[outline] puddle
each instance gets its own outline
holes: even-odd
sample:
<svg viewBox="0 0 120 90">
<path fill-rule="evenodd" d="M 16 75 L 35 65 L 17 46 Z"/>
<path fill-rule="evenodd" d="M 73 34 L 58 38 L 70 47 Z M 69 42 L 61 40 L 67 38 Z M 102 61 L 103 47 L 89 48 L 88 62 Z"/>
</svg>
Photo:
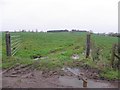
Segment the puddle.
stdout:
<svg viewBox="0 0 120 90">
<path fill-rule="evenodd" d="M 47 57 L 38 57 L 36 58 L 32 59 L 34 60 L 45 59 L 49 58 Z"/>
<path fill-rule="evenodd" d="M 71 72 L 76 75 L 79 75 L 80 73 L 80 69 L 76 68 L 72 68 L 66 67 L 67 68 L 62 68 L 63 71 L 68 72 L 70 71 Z"/>
<path fill-rule="evenodd" d="M 70 86 L 74 88 L 83 88 L 83 81 L 82 80 L 78 80 L 78 78 L 71 77 L 67 76 L 60 76 L 59 79 L 59 83 L 62 85 L 66 86 Z M 115 88 L 115 86 L 114 86 L 109 83 L 101 81 L 97 81 L 89 79 L 87 81 L 87 88 Z"/>
<path fill-rule="evenodd" d="M 79 59 L 80 58 L 79 55 L 75 54 L 73 54 L 71 58 L 75 60 Z"/>
<path fill-rule="evenodd" d="M 39 59 L 47 59 L 49 57 L 42 57 Z"/>
<path fill-rule="evenodd" d="M 36 58 L 33 60 L 37 60 L 41 58 Z"/>
<path fill-rule="evenodd" d="M 60 76 L 59 79 L 60 84 L 66 86 L 70 86 L 78 88 L 76 87 L 82 87 L 82 81 L 80 80 L 77 79 L 79 78 L 74 78 L 66 76 Z"/>
<path fill-rule="evenodd" d="M 83 88 L 83 80 L 80 79 L 80 81 L 78 77 L 66 76 L 60 76 L 59 79 L 60 84 L 66 86 L 70 86 L 74 88 L 74 87 L 77 88 Z M 87 88 L 110 88 L 108 87 L 113 88 L 117 88 L 117 85 L 114 85 L 114 84 L 107 81 L 100 80 L 88 79 L 87 80 Z M 79 68 L 72 68 L 66 67 L 61 69 L 65 72 L 70 72 L 74 74 L 75 76 L 79 76 L 77 75 L 84 77 L 82 78 L 86 78 L 84 74 L 86 73 L 82 72 Z"/>
</svg>

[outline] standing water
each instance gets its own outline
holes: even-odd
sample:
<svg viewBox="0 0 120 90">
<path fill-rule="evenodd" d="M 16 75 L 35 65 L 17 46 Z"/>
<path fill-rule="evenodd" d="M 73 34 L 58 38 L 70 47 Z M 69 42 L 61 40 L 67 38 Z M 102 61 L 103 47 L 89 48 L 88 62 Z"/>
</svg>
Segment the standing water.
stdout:
<svg viewBox="0 0 120 90">
<path fill-rule="evenodd" d="M 64 86 L 69 86 L 75 88 L 83 88 L 83 80 L 79 80 L 77 77 L 65 76 L 60 76 L 59 79 L 59 83 Z M 113 85 L 113 84 L 106 81 L 100 80 L 87 79 L 87 88 L 118 88 L 118 87 Z M 80 75 L 80 69 L 76 68 L 70 68 L 69 67 L 61 69 L 65 71 L 65 72 L 69 71 L 73 73 L 75 75 Z"/>
</svg>

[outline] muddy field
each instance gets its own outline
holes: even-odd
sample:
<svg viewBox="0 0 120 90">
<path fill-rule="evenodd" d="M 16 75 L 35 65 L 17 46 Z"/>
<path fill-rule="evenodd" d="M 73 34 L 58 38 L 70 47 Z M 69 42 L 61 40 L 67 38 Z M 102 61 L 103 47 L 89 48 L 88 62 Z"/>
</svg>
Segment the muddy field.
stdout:
<svg viewBox="0 0 120 90">
<path fill-rule="evenodd" d="M 116 88 L 118 87 L 118 83 L 114 81 L 114 82 L 104 80 L 100 80 L 100 77 L 99 79 L 98 74 L 99 72 L 95 70 L 91 70 L 80 68 L 72 68 L 66 67 L 60 70 L 48 71 L 42 71 L 34 69 L 31 65 L 17 65 L 7 70 L 3 70 L 3 88 L 84 88 L 83 85 L 83 78 L 86 79 L 87 83 L 87 88 Z"/>
</svg>

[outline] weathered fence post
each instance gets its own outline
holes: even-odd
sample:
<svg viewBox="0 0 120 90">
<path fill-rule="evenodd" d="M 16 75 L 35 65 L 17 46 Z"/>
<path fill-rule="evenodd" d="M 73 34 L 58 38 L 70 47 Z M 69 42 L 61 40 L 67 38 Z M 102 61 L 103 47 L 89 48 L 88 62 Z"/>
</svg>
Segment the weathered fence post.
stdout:
<svg viewBox="0 0 120 90">
<path fill-rule="evenodd" d="M 115 53 L 116 44 L 113 44 L 112 48 L 111 61 L 112 69 L 114 66 Z"/>
<path fill-rule="evenodd" d="M 118 42 L 118 55 L 120 55 L 120 38 L 117 39 L 119 39 Z"/>
<path fill-rule="evenodd" d="M 118 53 L 120 59 L 120 38 L 118 36 Z M 118 70 L 120 70 L 120 60 L 119 58 L 118 65 Z"/>
<path fill-rule="evenodd" d="M 84 80 L 83 81 L 83 87 L 87 87 L 87 82 L 88 84 L 87 79 L 86 79 Z"/>
<path fill-rule="evenodd" d="M 90 33 L 87 34 L 86 45 L 86 58 L 88 58 L 90 53 Z"/>
<path fill-rule="evenodd" d="M 11 44 L 10 37 L 10 33 L 8 32 L 6 32 L 6 37 L 5 35 L 6 41 L 6 52 L 7 56 L 11 56 Z"/>
</svg>

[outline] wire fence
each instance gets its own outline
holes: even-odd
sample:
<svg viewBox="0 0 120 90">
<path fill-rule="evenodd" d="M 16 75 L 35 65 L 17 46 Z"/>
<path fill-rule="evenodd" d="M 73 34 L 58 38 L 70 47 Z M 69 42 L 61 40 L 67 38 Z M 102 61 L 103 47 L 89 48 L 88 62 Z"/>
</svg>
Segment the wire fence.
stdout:
<svg viewBox="0 0 120 90">
<path fill-rule="evenodd" d="M 18 52 L 19 52 L 20 49 L 22 45 L 21 37 L 21 33 L 13 32 L 15 33 L 6 32 L 6 52 L 7 56 L 13 56 Z M 93 61 L 98 61 L 103 59 L 104 58 L 103 55 L 105 53 L 101 52 L 104 50 L 102 48 L 95 43 L 96 42 L 92 40 L 91 37 L 92 34 L 90 33 L 89 32 L 86 36 L 86 52 L 85 50 L 86 54 L 86 58 L 92 57 Z M 120 57 L 118 52 L 120 51 L 118 49 L 120 48 L 118 44 L 113 44 L 113 46 L 111 50 L 109 50 L 113 53 L 111 54 L 110 52 L 111 61 L 111 65 L 112 67 L 117 66 L 118 68 L 118 64 L 120 61 Z"/>
<path fill-rule="evenodd" d="M 91 57 L 93 61 L 97 62 L 104 59 L 104 58 L 110 59 L 110 63 L 112 63 L 109 65 L 113 67 L 111 68 L 116 68 L 120 67 L 119 65 L 120 61 L 120 54 L 119 56 L 120 52 L 119 49 L 120 51 L 120 43 L 119 42 L 117 43 L 113 43 L 113 44 L 110 50 L 108 51 L 112 53 L 109 53 L 109 57 L 111 58 L 108 58 L 108 54 L 107 56 L 102 54 L 105 54 L 104 50 L 105 52 L 105 48 L 103 51 L 103 48 L 101 46 L 97 45 L 95 41 L 93 39 L 92 41 L 91 35 L 92 34 L 88 33 L 86 39 L 86 58 Z"/>
<path fill-rule="evenodd" d="M 6 52 L 7 56 L 14 56 L 19 50 L 21 46 L 21 37 L 20 33 L 18 34 L 19 33 L 14 33 L 6 32 Z"/>
</svg>

